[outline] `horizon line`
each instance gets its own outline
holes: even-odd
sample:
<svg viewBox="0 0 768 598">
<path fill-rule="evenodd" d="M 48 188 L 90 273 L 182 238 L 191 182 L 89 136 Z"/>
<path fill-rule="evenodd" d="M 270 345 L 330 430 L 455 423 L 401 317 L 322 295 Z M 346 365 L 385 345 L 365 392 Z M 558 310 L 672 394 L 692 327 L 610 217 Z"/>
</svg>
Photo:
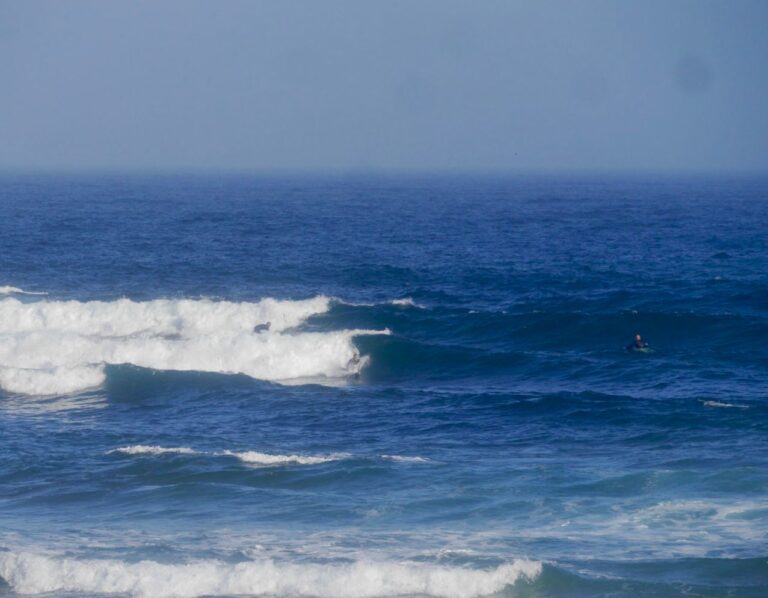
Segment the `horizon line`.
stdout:
<svg viewBox="0 0 768 598">
<path fill-rule="evenodd" d="M 625 169 L 464 169 L 448 168 L 444 169 L 332 168 L 307 168 L 238 169 L 194 168 L 181 167 L 175 168 L 11 168 L 0 166 L 0 177 L 33 177 L 112 177 L 171 177 L 276 178 L 500 178 L 575 177 L 638 178 L 657 177 L 661 178 L 678 177 L 701 178 L 757 178 L 768 177 L 768 169 L 745 168 L 741 169 L 714 169 L 710 168 L 666 169 L 641 168 L 629 170 Z"/>
</svg>

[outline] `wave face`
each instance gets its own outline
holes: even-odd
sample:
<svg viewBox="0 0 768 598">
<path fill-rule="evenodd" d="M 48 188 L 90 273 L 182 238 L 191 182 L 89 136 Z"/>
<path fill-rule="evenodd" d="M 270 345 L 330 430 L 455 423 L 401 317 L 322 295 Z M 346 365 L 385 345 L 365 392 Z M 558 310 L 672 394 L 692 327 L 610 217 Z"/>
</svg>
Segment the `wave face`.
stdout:
<svg viewBox="0 0 768 598">
<path fill-rule="evenodd" d="M 302 178 L 106 177 L 0 177 L 0 596 L 78 598 L 173 596 L 366 597 L 518 597 L 764 596 L 768 581 L 768 179 L 630 178 Z M 638 332 L 653 351 L 625 350 Z"/>
<path fill-rule="evenodd" d="M 237 595 L 268 596 L 281 595 L 301 597 L 336 598 L 368 598 L 395 596 L 428 596 L 438 598 L 472 598 L 494 594 L 513 584 L 519 579 L 534 579 L 541 571 L 541 563 L 526 561 L 516 561 L 487 571 L 417 564 L 362 562 L 335 565 L 289 564 L 270 561 L 228 564 L 217 561 L 201 561 L 180 565 L 166 565 L 154 562 L 127 563 L 113 560 L 79 560 L 26 554 L 0 553 L 0 575 L 22 594 L 37 594 L 59 592 L 105 593 L 133 596 L 140 598 L 191 598 L 201 596 Z"/>
<path fill-rule="evenodd" d="M 0 300 L 0 386 L 7 391 L 35 395 L 72 393 L 104 384 L 106 364 L 130 364 L 150 369 L 244 374 L 257 379 L 275 381 L 299 378 L 341 378 L 358 373 L 365 363 L 352 341 L 354 336 L 372 332 L 363 330 L 347 330 L 327 332 L 298 332 L 293 330 L 312 316 L 329 310 L 329 299 L 324 296 L 302 301 L 279 301 L 267 299 L 254 303 L 239 303 L 205 300 L 158 300 L 138 303 L 127 299 L 108 302 L 46 301 L 23 303 L 15 299 Z M 253 330 L 268 324 L 270 328 L 257 332 Z"/>
</svg>

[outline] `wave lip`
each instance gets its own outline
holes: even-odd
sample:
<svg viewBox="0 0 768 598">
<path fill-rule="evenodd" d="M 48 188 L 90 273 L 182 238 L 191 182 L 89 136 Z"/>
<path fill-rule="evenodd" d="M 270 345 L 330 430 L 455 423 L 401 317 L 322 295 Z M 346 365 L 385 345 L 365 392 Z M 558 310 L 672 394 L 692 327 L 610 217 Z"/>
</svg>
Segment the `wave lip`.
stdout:
<svg viewBox="0 0 768 598">
<path fill-rule="evenodd" d="M 488 570 L 410 563 L 360 561 L 344 564 L 287 563 L 268 560 L 229 564 L 213 560 L 205 560 L 179 564 L 162 564 L 150 561 L 131 563 L 115 560 L 59 558 L 22 552 L 0 553 L 0 576 L 19 594 L 38 594 L 56 592 L 124 594 L 136 598 L 190 598 L 209 595 L 282 596 L 329 598 L 371 598 L 418 595 L 440 598 L 473 598 L 494 594 L 520 580 L 534 580 L 543 568 L 540 562 L 519 560 Z"/>
<path fill-rule="evenodd" d="M 295 329 L 310 317 L 328 311 L 331 300 L 324 296 L 298 301 L 283 301 L 267 298 L 255 303 L 240 303 L 207 300 L 158 300 L 139 302 L 123 299 L 108 302 L 50 301 L 23 303 L 13 298 L 0 299 L 0 387 L 11 392 L 34 395 L 68 394 L 100 386 L 105 380 L 104 365 L 128 364 L 158 370 L 195 371 L 243 375 L 279 383 L 298 379 L 329 380 L 345 378 L 359 373 L 369 361 L 357 351 L 353 338 L 360 335 L 389 333 L 376 330 L 339 330 L 324 332 L 302 332 Z M 269 329 L 259 328 L 269 323 Z"/>
</svg>

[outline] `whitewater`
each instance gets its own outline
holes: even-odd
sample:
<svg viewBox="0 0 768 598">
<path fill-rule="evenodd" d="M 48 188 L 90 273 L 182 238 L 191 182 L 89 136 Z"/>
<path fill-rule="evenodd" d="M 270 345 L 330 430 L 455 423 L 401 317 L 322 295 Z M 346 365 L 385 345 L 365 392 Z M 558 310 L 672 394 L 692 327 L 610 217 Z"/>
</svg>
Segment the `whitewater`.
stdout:
<svg viewBox="0 0 768 598">
<path fill-rule="evenodd" d="M 384 334 L 388 331 L 346 330 L 319 333 L 294 330 L 310 317 L 328 311 L 330 299 L 320 296 L 302 301 L 280 301 L 268 298 L 254 303 L 237 303 L 207 300 L 159 300 L 140 302 L 123 299 L 109 302 L 47 301 L 25 303 L 13 298 L 0 300 L 0 387 L 10 392 L 40 395 L 77 392 L 104 384 L 106 364 L 128 364 L 158 370 L 196 371 L 246 375 L 258 379 L 276 381 L 300 378 L 341 378 L 354 375 L 366 364 L 351 340 L 356 336 L 367 334 Z M 259 332 L 253 330 L 267 323 L 270 329 Z"/>
<path fill-rule="evenodd" d="M 439 598 L 473 598 L 493 594 L 522 578 L 533 579 L 541 572 L 541 563 L 518 561 L 486 571 L 474 571 L 458 568 L 427 566 L 416 564 L 361 562 L 342 565 L 312 565 L 282 564 L 269 561 L 240 563 L 232 565 L 214 561 L 203 561 L 180 565 L 167 565 L 145 561 L 132 564 L 115 561 L 83 561 L 23 554 L 0 554 L 0 575 L 6 579 L 21 593 L 34 594 L 67 591 L 131 595 L 140 598 L 182 598 L 212 595 L 252 595 L 265 596 L 284 595 L 321 598 L 374 598 L 382 596 L 424 595 Z"/>
</svg>

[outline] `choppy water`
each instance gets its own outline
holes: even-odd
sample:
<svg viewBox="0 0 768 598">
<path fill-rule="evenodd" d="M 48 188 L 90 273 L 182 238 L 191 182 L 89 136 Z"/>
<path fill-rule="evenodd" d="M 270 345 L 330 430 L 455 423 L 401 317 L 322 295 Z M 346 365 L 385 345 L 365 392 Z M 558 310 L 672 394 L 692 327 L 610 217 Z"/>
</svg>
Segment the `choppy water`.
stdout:
<svg viewBox="0 0 768 598">
<path fill-rule="evenodd" d="M 47 593 L 53 596 L 501 596 L 762 596 L 768 579 L 768 179 L 469 179 L 304 179 L 85 177 L 57 178 L 5 177 L 0 183 L 0 586 L 11 596 Z M 651 345 L 652 353 L 630 353 L 623 349 L 639 331 Z"/>
</svg>

